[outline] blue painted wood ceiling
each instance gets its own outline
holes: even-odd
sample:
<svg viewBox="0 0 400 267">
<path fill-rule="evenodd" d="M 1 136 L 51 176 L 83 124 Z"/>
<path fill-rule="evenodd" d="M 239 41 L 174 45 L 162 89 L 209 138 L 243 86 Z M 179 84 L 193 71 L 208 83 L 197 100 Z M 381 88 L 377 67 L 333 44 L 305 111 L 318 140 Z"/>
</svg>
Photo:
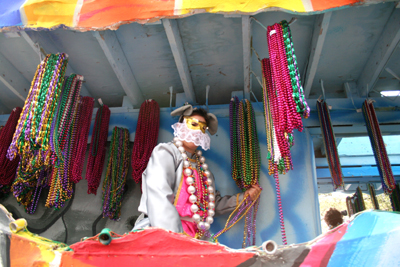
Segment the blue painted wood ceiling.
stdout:
<svg viewBox="0 0 400 267">
<path fill-rule="evenodd" d="M 189 78 L 192 85 L 196 103 L 203 105 L 206 101 L 206 86 L 210 85 L 209 104 L 229 104 L 232 91 L 240 91 L 245 89 L 244 42 L 246 33 L 242 25 L 248 18 L 251 22 L 250 31 L 250 44 L 261 58 L 268 57 L 268 48 L 265 29 L 257 21 L 266 26 L 285 20 L 290 21 L 294 16 L 298 20 L 291 25 L 295 50 L 304 87 L 309 89 L 307 93 L 309 99 L 317 99 L 322 93 L 319 81 L 323 79 L 326 97 L 332 98 L 365 97 L 367 83 L 370 95 L 377 95 L 382 90 L 400 90 L 399 81 L 385 69 L 388 68 L 400 77 L 400 49 L 397 44 L 400 37 L 400 9 L 396 8 L 397 2 L 388 2 L 368 6 L 352 7 L 327 12 L 323 14 L 303 15 L 271 11 L 253 15 L 256 21 L 247 16 L 212 14 L 199 14 L 176 20 L 175 30 L 182 42 L 181 54 L 173 52 L 176 39 L 171 41 L 167 36 L 165 22 L 143 25 L 135 23 L 124 25 L 106 35 L 101 31 L 98 39 L 95 32 L 79 32 L 62 29 L 51 31 L 0 32 L 0 114 L 8 114 L 16 106 L 22 106 L 39 61 L 39 54 L 64 52 L 69 55 L 68 75 L 72 72 L 83 75 L 85 79 L 83 94 L 102 99 L 104 103 L 111 107 L 118 107 L 122 105 L 123 97 L 127 95 L 127 90 L 133 90 L 144 99 L 153 98 L 163 107 L 168 107 L 170 102 L 169 86 L 173 86 L 173 106 L 177 94 L 184 93 L 185 79 Z M 251 90 L 259 102 L 262 98 L 261 88 L 255 74 L 261 79 L 261 66 L 253 50 L 250 55 L 250 68 L 255 73 L 251 75 Z M 189 72 L 187 76 L 179 70 L 187 63 Z M 109 53 L 104 47 L 102 40 L 115 52 Z M 132 86 L 132 76 L 136 81 L 138 87 Z M 140 101 L 133 105 L 139 108 Z"/>
</svg>

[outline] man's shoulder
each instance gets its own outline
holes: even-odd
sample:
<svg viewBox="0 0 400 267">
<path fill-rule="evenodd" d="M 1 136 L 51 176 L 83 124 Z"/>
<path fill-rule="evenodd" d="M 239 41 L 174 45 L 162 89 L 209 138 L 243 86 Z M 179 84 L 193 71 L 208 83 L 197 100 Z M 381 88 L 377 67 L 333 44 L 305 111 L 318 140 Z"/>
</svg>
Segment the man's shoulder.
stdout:
<svg viewBox="0 0 400 267">
<path fill-rule="evenodd" d="M 169 143 L 160 143 L 153 149 L 151 157 L 154 158 L 159 158 L 163 160 L 163 161 L 167 161 L 170 159 L 174 160 L 176 163 L 181 158 L 180 153 L 176 146 L 171 142 L 167 142 Z"/>
<path fill-rule="evenodd" d="M 175 145 L 171 142 L 166 142 L 168 143 L 161 143 L 157 144 L 153 151 L 153 153 L 159 151 L 168 151 L 174 154 L 179 152 L 179 151 Z"/>
<path fill-rule="evenodd" d="M 166 142 L 164 143 L 158 143 L 155 148 L 168 148 L 175 147 L 175 145 L 171 142 Z"/>
</svg>

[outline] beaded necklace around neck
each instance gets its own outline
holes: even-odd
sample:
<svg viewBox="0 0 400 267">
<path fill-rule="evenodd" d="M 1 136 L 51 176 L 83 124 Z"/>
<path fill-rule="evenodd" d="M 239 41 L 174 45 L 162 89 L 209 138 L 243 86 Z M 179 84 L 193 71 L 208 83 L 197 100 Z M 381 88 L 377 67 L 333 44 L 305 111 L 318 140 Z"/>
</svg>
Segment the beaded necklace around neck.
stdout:
<svg viewBox="0 0 400 267">
<path fill-rule="evenodd" d="M 212 179 L 210 178 L 211 174 L 208 168 L 208 164 L 205 163 L 206 159 L 205 158 L 200 150 L 196 150 L 194 154 L 196 156 L 197 168 L 197 172 L 199 177 L 199 181 L 196 181 L 193 168 L 190 162 L 194 160 L 189 158 L 187 153 L 184 148 L 182 142 L 176 136 L 173 141 L 173 142 L 180 152 L 184 161 L 183 162 L 183 174 L 186 180 L 185 181 L 188 186 L 187 191 L 190 195 L 189 202 L 192 203 L 190 209 L 193 214 L 192 219 L 197 225 L 197 232 L 195 238 L 200 238 L 205 235 L 209 235 L 208 232 L 210 225 L 214 222 L 213 217 L 215 214 L 215 192 Z"/>
</svg>

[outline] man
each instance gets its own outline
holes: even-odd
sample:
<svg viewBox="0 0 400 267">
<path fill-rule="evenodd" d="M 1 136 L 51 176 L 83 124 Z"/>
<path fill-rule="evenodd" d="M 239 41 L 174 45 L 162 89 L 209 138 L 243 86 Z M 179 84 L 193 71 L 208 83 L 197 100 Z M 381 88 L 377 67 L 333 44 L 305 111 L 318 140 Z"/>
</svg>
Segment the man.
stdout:
<svg viewBox="0 0 400 267">
<path fill-rule="evenodd" d="M 213 174 L 208 170 L 206 160 L 202 155 L 201 150 L 196 150 L 200 146 L 207 151 L 210 147 L 210 138 L 206 131 L 213 135 L 217 132 L 218 124 L 217 118 L 203 109 L 194 108 L 190 105 L 186 105 L 172 112 L 171 116 L 180 116 L 179 121 L 172 126 L 175 138 L 172 142 L 159 144 L 154 148 L 147 167 L 142 176 L 142 195 L 139 210 L 142 214 L 135 225 L 135 229 L 151 226 L 160 227 L 174 232 L 185 233 L 196 238 L 202 238 L 208 231 L 215 215 L 219 215 L 233 211 L 238 203 L 247 195 L 254 200 L 261 190 L 258 186 L 251 187 L 246 192 L 233 196 L 227 196 L 221 197 L 218 191 L 215 191 Z"/>
<path fill-rule="evenodd" d="M 343 223 L 343 216 L 342 212 L 341 212 L 335 208 L 333 208 L 331 207 L 325 214 L 324 219 L 330 230 L 334 228 L 335 228 Z M 346 213 L 347 215 L 347 212 Z"/>
</svg>

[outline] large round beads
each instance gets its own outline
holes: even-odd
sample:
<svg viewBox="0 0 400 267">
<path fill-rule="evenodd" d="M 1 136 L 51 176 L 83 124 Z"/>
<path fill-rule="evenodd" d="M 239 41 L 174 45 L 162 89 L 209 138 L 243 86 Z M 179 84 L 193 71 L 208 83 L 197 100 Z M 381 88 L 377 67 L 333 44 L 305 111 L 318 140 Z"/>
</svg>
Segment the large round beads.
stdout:
<svg viewBox="0 0 400 267">
<path fill-rule="evenodd" d="M 186 184 L 188 185 L 192 185 L 194 182 L 194 178 L 189 176 L 189 177 L 186 178 Z"/>
<path fill-rule="evenodd" d="M 186 168 L 185 170 L 184 168 L 184 172 L 186 176 L 191 176 L 193 172 L 190 168 Z"/>
<path fill-rule="evenodd" d="M 215 203 L 213 202 L 209 202 L 208 206 L 211 210 L 215 209 Z"/>
<path fill-rule="evenodd" d="M 185 168 L 189 168 L 190 166 L 190 162 L 185 160 L 183 163 L 183 167 Z"/>
<path fill-rule="evenodd" d="M 204 171 L 208 170 L 208 164 L 204 163 L 203 162 L 202 167 Z"/>
<path fill-rule="evenodd" d="M 197 191 L 196 190 L 194 186 L 190 185 L 187 190 L 188 190 L 188 193 L 193 194 Z"/>
<path fill-rule="evenodd" d="M 215 200 L 214 189 L 212 185 L 213 181 L 210 177 L 211 173 L 208 169 L 208 165 L 205 163 L 206 159 L 202 155 L 202 151 L 198 150 L 195 153 L 199 166 L 200 164 L 199 172 L 201 188 L 195 188 L 197 187 L 192 167 L 182 143 L 176 136 L 173 141 L 175 145 L 181 153 L 183 160 L 183 172 L 185 176 L 185 181 L 187 185 L 187 191 L 190 195 L 188 200 L 191 204 L 190 209 L 193 214 L 192 219 L 197 225 L 200 232 L 207 231 L 213 222 L 213 217 L 215 214 Z M 203 207 L 200 213 L 200 207 Z"/>
<path fill-rule="evenodd" d="M 191 205 L 190 210 L 194 213 L 196 213 L 199 209 L 199 208 L 196 204 L 192 204 L 194 205 Z"/>
<path fill-rule="evenodd" d="M 192 203 L 196 203 L 197 199 L 197 198 L 194 194 L 189 197 L 189 202 Z"/>
<path fill-rule="evenodd" d="M 196 223 L 200 222 L 201 218 L 199 214 L 194 214 L 192 218 Z"/>
</svg>

